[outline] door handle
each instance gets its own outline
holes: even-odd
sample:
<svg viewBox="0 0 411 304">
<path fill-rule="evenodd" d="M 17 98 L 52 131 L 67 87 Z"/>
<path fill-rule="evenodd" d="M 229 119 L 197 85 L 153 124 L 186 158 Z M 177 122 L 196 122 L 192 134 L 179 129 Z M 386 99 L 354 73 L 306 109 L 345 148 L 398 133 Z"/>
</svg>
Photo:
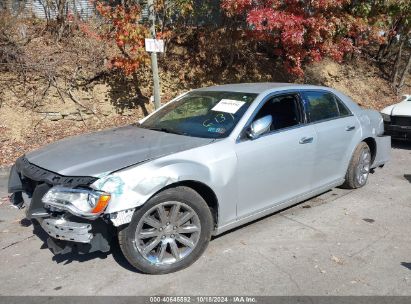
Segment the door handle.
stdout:
<svg viewBox="0 0 411 304">
<path fill-rule="evenodd" d="M 300 139 L 299 143 L 302 144 L 312 143 L 313 141 L 313 137 L 304 137 Z"/>
<path fill-rule="evenodd" d="M 344 129 L 347 131 L 351 131 L 355 129 L 357 127 L 353 126 L 348 126 Z"/>
</svg>

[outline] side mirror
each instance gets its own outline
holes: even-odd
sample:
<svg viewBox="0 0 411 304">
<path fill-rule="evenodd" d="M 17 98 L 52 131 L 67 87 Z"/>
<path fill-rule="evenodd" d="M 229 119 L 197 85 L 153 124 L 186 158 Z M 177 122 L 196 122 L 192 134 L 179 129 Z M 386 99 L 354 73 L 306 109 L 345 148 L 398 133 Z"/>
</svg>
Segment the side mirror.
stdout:
<svg viewBox="0 0 411 304">
<path fill-rule="evenodd" d="M 267 115 L 253 122 L 250 126 L 246 133 L 249 138 L 252 139 L 256 139 L 265 133 L 269 131 L 273 120 L 271 115 Z"/>
</svg>

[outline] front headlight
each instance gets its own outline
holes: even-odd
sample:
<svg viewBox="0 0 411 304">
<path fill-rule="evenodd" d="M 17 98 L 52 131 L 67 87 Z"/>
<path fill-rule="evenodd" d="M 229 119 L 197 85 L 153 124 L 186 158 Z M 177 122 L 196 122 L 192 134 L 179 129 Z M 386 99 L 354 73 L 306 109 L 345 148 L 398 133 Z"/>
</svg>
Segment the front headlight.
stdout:
<svg viewBox="0 0 411 304">
<path fill-rule="evenodd" d="M 382 116 L 384 121 L 387 122 L 391 122 L 391 116 L 387 114 L 383 113 L 381 113 Z"/>
<path fill-rule="evenodd" d="M 94 218 L 101 214 L 107 206 L 111 197 L 108 193 L 84 189 L 73 189 L 56 186 L 50 189 L 41 200 L 44 204 L 66 210 L 75 215 L 92 218 Z"/>
</svg>

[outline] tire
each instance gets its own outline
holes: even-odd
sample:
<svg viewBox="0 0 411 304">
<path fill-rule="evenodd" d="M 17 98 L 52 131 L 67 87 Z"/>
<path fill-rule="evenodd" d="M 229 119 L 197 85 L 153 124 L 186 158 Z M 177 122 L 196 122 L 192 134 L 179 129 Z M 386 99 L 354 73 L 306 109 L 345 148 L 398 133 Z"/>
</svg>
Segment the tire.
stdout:
<svg viewBox="0 0 411 304">
<path fill-rule="evenodd" d="M 351 189 L 355 189 L 360 188 L 366 185 L 370 171 L 371 161 L 372 158 L 370 148 L 365 142 L 361 142 L 356 148 L 350 161 L 347 172 L 346 171 L 345 181 L 341 188 Z"/>
<path fill-rule="evenodd" d="M 174 272 L 188 267 L 200 257 L 207 247 L 210 240 L 213 226 L 213 218 L 210 210 L 204 199 L 195 191 L 188 187 L 180 186 L 167 189 L 154 196 L 140 208 L 136 209 L 130 224 L 118 232 L 119 243 L 121 250 L 130 264 L 141 272 L 149 274 L 164 274 Z"/>
</svg>

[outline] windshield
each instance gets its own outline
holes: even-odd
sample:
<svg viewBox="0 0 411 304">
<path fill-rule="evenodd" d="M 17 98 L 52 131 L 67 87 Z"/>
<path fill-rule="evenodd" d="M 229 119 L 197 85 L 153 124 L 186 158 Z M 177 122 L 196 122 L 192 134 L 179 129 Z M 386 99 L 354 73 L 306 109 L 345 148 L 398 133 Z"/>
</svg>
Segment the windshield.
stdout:
<svg viewBox="0 0 411 304">
<path fill-rule="evenodd" d="M 140 126 L 141 127 L 159 131 L 173 133 L 190 136 L 208 138 L 223 138 L 229 135 L 252 102 L 258 94 L 232 92 L 194 91 L 188 93 L 177 100 L 167 105 L 144 121 Z"/>
</svg>

